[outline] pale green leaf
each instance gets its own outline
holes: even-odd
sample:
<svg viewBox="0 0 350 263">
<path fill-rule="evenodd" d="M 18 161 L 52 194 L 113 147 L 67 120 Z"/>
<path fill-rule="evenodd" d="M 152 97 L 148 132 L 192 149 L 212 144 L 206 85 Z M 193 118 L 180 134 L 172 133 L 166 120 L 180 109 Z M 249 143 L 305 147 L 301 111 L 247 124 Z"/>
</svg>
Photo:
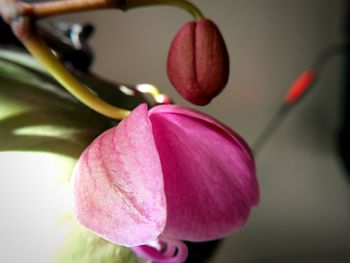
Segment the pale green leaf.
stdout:
<svg viewBox="0 0 350 263">
<path fill-rule="evenodd" d="M 66 241 L 59 250 L 59 251 L 53 262 L 54 263 L 125 263 L 139 263 L 143 262 L 129 249 L 124 247 L 115 245 L 100 238 L 88 231 L 79 226 L 75 226 L 71 233 L 67 236 Z"/>
<path fill-rule="evenodd" d="M 1 175 L 5 176 L 9 175 L 20 182 L 31 178 L 36 179 L 27 181 L 34 186 L 26 188 L 20 194 L 24 196 L 31 196 L 34 192 L 43 191 L 44 198 L 54 206 L 66 200 L 64 207 L 69 206 L 69 180 L 75 161 L 86 147 L 93 139 L 107 129 L 113 126 L 116 122 L 102 116 L 87 108 L 78 102 L 50 77 L 46 73 L 31 57 L 26 54 L 0 49 L 0 150 L 2 165 Z M 76 225 L 71 233 L 65 238 L 54 259 L 54 263 L 111 263 L 116 262 L 136 263 L 141 262 L 129 249 L 112 244 Z M 58 209 L 53 208 L 53 212 L 43 211 L 46 216 L 43 220 L 58 211 L 62 214 L 59 216 L 68 218 L 62 233 L 67 233 L 74 221 L 67 207 L 61 210 L 60 204 Z M 44 169 L 38 169 L 44 159 L 46 163 L 44 176 L 57 176 L 57 171 L 61 171 L 58 178 L 48 180 L 40 173 Z M 123 96 L 118 99 L 131 107 L 139 103 L 138 99 L 134 101 L 128 98 L 124 101 Z M 109 88 L 103 94 L 108 97 Z M 62 228 L 62 221 L 56 228 Z M 23 209 L 29 204 L 23 203 Z M 103 91 L 105 87 L 97 87 Z M 14 176 L 13 171 L 19 171 Z M 36 181 L 41 181 L 37 186 Z M 20 210 L 21 206 L 15 209 Z M 61 221 L 62 217 L 56 220 Z"/>
</svg>

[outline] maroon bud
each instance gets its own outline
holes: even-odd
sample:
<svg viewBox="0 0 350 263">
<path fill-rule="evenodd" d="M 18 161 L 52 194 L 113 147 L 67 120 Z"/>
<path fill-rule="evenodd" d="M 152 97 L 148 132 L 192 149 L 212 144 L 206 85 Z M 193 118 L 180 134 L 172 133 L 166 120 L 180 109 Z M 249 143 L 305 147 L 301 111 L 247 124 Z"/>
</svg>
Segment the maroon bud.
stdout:
<svg viewBox="0 0 350 263">
<path fill-rule="evenodd" d="M 195 22 L 193 21 L 186 24 L 176 35 L 171 44 L 168 56 L 167 67 L 168 76 L 171 82 L 177 90 L 184 98 L 193 103 L 199 105 L 205 105 L 209 103 L 211 99 L 218 95 L 225 86 L 227 82 L 229 73 L 229 61 L 227 49 L 221 34 L 216 25 L 211 21 L 206 19 Z"/>
</svg>

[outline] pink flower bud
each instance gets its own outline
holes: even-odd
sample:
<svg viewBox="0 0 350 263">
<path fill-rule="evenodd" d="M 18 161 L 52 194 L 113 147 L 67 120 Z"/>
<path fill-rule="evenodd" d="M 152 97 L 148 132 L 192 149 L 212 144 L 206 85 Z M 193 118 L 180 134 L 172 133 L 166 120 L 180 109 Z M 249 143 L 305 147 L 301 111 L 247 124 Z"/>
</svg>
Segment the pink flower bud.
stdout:
<svg viewBox="0 0 350 263">
<path fill-rule="evenodd" d="M 167 69 L 168 75 L 171 82 L 177 90 L 184 98 L 193 103 L 199 105 L 205 105 L 209 103 L 211 99 L 218 95 L 225 86 L 228 80 L 229 72 L 229 59 L 227 49 L 221 34 L 216 25 L 208 19 L 204 19 L 197 22 L 192 21 L 186 24 L 176 35 L 171 45 L 168 56 Z"/>
<path fill-rule="evenodd" d="M 181 240 L 196 242 L 217 239 L 228 235 L 243 226 L 248 218 L 251 207 L 257 205 L 259 198 L 259 190 L 255 170 L 254 160 L 249 148 L 239 135 L 214 119 L 198 112 L 176 105 L 166 105 L 156 106 L 149 111 L 144 103 L 137 108 L 117 126 L 100 135 L 83 153 L 78 162 L 73 175 L 75 214 L 81 223 L 106 239 L 118 244 L 133 247 L 138 254 L 157 262 L 183 262 L 187 255 L 187 250 Z"/>
</svg>

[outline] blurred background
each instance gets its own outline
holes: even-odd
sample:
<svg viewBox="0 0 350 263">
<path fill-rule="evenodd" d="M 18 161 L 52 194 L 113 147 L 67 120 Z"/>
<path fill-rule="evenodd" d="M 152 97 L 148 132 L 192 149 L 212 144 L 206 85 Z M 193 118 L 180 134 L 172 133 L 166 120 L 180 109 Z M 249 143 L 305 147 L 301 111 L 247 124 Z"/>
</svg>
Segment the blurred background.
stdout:
<svg viewBox="0 0 350 263">
<path fill-rule="evenodd" d="M 350 262 L 350 196 L 349 179 L 337 153 L 336 142 L 340 127 L 342 95 L 345 75 L 344 67 L 345 59 L 339 56 L 332 59 L 326 66 L 316 86 L 300 104 L 295 108 L 257 158 L 257 170 L 261 188 L 261 204 L 253 210 L 247 226 L 224 241 L 211 261 L 216 263 L 237 262 Z M 284 0 L 200 0 L 194 1 L 204 13 L 218 25 L 226 41 L 231 59 L 231 75 L 227 87 L 209 106 L 196 108 L 217 118 L 238 131 L 251 145 L 281 104 L 284 95 L 289 86 L 302 71 L 308 67 L 318 53 L 327 46 L 344 40 L 347 0 L 308 0 L 304 1 Z M 188 105 L 175 91 L 168 80 L 165 66 L 169 45 L 176 32 L 191 18 L 182 10 L 170 7 L 153 7 L 132 10 L 125 13 L 118 11 L 92 12 L 66 17 L 69 21 L 92 22 L 96 27 L 96 32 L 91 41 L 96 57 L 93 70 L 101 75 L 118 82 L 133 83 L 152 83 L 171 96 L 177 103 Z"/>
<path fill-rule="evenodd" d="M 257 172 L 260 183 L 261 195 L 260 205 L 254 209 L 245 228 L 229 237 L 223 242 L 210 262 L 217 263 L 293 262 L 350 262 L 350 198 L 349 177 L 337 151 L 337 139 L 341 124 L 341 115 L 345 82 L 345 57 L 338 56 L 333 58 L 325 67 L 317 84 L 304 100 L 294 109 L 257 157 Z M 318 53 L 327 46 L 344 41 L 347 6 L 347 0 L 307 0 L 303 1 L 285 0 L 193 0 L 207 16 L 218 25 L 226 41 L 231 61 L 231 75 L 226 89 L 206 107 L 195 107 L 213 116 L 239 132 L 250 144 L 254 142 L 272 116 L 278 109 L 289 86 L 302 71 L 308 67 Z M 116 11 L 91 12 L 61 17 L 56 19 L 74 22 L 90 22 L 95 25 L 96 31 L 90 42 L 96 55 L 92 71 L 116 82 L 129 83 L 153 83 L 163 92 L 170 95 L 177 103 L 189 106 L 173 89 L 166 75 L 166 59 L 171 40 L 177 31 L 192 18 L 180 9 L 169 7 L 147 7 L 126 12 Z"/>
</svg>

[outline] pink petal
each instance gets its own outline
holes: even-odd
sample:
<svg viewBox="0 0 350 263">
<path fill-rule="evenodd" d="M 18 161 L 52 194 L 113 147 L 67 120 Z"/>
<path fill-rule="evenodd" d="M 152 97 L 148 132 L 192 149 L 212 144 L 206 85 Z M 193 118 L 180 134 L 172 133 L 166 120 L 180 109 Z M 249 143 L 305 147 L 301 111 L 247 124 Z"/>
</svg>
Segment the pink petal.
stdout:
<svg viewBox="0 0 350 263">
<path fill-rule="evenodd" d="M 237 134 L 215 120 L 198 112 L 174 105 L 161 105 L 150 110 L 150 119 L 152 124 L 154 136 L 163 167 L 165 189 L 168 209 L 168 215 L 167 224 L 162 235 L 175 239 L 179 239 L 191 241 L 201 241 L 214 239 L 222 237 L 243 226 L 247 219 L 251 206 L 256 205 L 259 198 L 259 194 L 253 158 L 247 145 Z"/>
<path fill-rule="evenodd" d="M 184 263 L 188 255 L 188 249 L 186 245 L 182 242 L 177 240 L 173 240 L 165 238 L 159 240 L 164 246 L 164 250 L 160 251 L 152 246 L 146 245 L 139 246 L 135 247 L 132 247 L 132 250 L 141 257 L 147 260 L 150 260 L 155 263 Z"/>
<path fill-rule="evenodd" d="M 88 228 L 110 241 L 127 246 L 135 246 L 147 243 L 155 239 L 163 230 L 166 220 L 166 204 L 165 200 L 161 165 L 153 137 L 152 130 L 148 117 L 147 106 L 143 104 L 137 108 L 117 126 L 100 135 L 82 154 L 74 172 L 74 183 L 75 213 L 79 221 Z"/>
</svg>

